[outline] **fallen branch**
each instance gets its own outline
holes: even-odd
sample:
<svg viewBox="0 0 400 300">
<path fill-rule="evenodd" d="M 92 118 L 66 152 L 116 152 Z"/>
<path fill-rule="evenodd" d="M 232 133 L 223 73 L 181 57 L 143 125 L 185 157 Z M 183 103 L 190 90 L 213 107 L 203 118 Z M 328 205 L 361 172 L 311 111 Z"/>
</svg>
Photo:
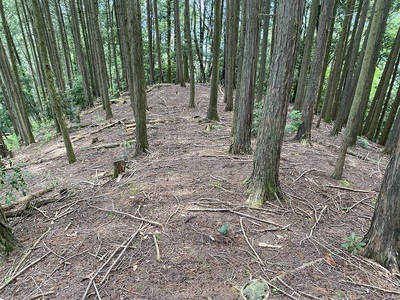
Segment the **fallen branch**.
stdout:
<svg viewBox="0 0 400 300">
<path fill-rule="evenodd" d="M 370 193 L 374 191 L 368 190 L 370 191 L 364 190 L 362 190 L 354 189 L 346 187 L 330 185 L 325 185 L 325 187 L 334 188 L 342 190 L 353 191 L 351 192 L 366 193 Z"/>
<path fill-rule="evenodd" d="M 314 230 L 318 224 L 321 218 L 324 211 L 326 210 L 327 206 L 324 206 L 319 216 L 316 216 L 316 219 L 313 226 L 312 227 L 308 236 L 306 237 L 309 238 L 312 236 Z"/>
<path fill-rule="evenodd" d="M 276 226 L 281 228 L 282 229 L 286 228 L 288 226 L 283 226 L 276 223 L 255 217 L 251 215 L 246 214 L 236 211 L 226 208 L 218 208 L 214 209 L 210 208 L 189 208 L 186 210 L 191 211 L 199 211 L 218 212 L 229 212 L 237 215 L 255 220 L 268 224 Z"/>
<path fill-rule="evenodd" d="M 19 276 L 20 275 L 28 269 L 43 259 L 49 254 L 52 252 L 47 252 L 46 254 L 40 257 L 29 264 L 22 269 L 18 272 L 9 278 L 8 278 L 7 282 L 3 283 L 0 287 L 0 291 Z"/>
<path fill-rule="evenodd" d="M 119 147 L 121 146 L 121 143 L 117 142 L 119 143 L 111 143 L 107 144 L 97 145 L 91 148 L 91 149 L 98 150 L 103 149 L 107 149 Z"/>
<path fill-rule="evenodd" d="M 298 299 L 294 297 L 280 288 L 273 284 L 269 281 L 266 281 L 268 284 L 269 285 L 273 288 L 277 290 L 288 297 L 292 299 L 296 300 Z"/>
<path fill-rule="evenodd" d="M 305 263 L 302 265 L 298 267 L 293 269 L 286 272 L 281 273 L 281 274 L 276 276 L 269 281 L 272 282 L 278 279 L 278 278 L 281 279 L 285 278 L 286 276 L 287 275 L 295 272 L 301 270 L 314 264 L 321 261 L 323 261 L 326 259 L 323 257 L 312 261 Z"/>
<path fill-rule="evenodd" d="M 25 260 L 36 247 L 41 240 L 50 232 L 51 228 L 48 229 L 48 230 L 41 235 L 33 245 L 33 246 L 28 249 L 28 250 L 24 255 L 18 264 L 15 268 L 12 274 L 12 276 L 15 275 L 22 264 Z"/>
<path fill-rule="evenodd" d="M 34 295 L 30 297 L 31 300 L 35 299 L 40 298 L 44 299 L 44 296 L 46 296 L 56 293 L 53 291 L 49 291 L 44 293 Z"/>
<path fill-rule="evenodd" d="M 312 171 L 318 171 L 317 169 L 313 168 L 311 169 L 309 169 L 300 174 L 297 178 L 293 180 L 293 184 L 294 183 L 297 181 L 306 174 Z"/>
<path fill-rule="evenodd" d="M 115 210 L 104 209 L 96 206 L 91 206 L 91 205 L 89 206 L 95 208 L 99 210 L 108 212 L 115 213 L 127 216 L 134 219 L 138 220 L 154 225 L 162 227 L 163 226 L 161 223 L 154 221 L 143 218 L 137 217 L 128 213 L 122 212 Z"/>
<path fill-rule="evenodd" d="M 92 275 L 90 279 L 87 287 L 84 294 L 81 299 L 84 300 L 90 288 L 90 287 L 94 282 L 94 280 L 97 276 L 102 270 L 111 260 L 121 247 L 126 246 L 124 245 L 129 245 L 133 238 L 139 233 L 142 228 L 143 230 L 143 224 L 141 224 L 136 232 L 132 235 L 113 251 L 106 261 L 103 264 L 95 273 L 96 274 Z"/>
<path fill-rule="evenodd" d="M 60 198 L 50 198 L 41 200 L 34 203 L 28 202 L 20 209 L 11 211 L 5 212 L 5 216 L 8 218 L 16 217 L 20 217 L 31 214 L 31 209 L 37 209 L 48 204 L 52 203 L 57 202 L 66 198 L 66 196 L 64 196 Z"/>
<path fill-rule="evenodd" d="M 143 228 L 143 223 L 141 223 L 139 227 L 134 234 L 132 234 L 130 238 L 126 243 L 123 248 L 121 252 L 118 256 L 113 262 L 108 269 L 100 283 L 101 284 L 103 284 L 106 279 L 108 276 L 108 275 L 123 255 L 127 249 L 130 244 L 131 244 L 133 240 L 137 235 Z"/>
<path fill-rule="evenodd" d="M 150 124 L 168 123 L 173 122 L 173 120 L 161 119 L 156 119 L 154 120 L 149 120 L 145 123 Z M 134 129 L 136 127 L 136 123 L 135 122 L 130 124 L 125 124 L 125 126 L 127 130 L 132 129 Z"/>
<path fill-rule="evenodd" d="M 33 194 L 27 195 L 23 197 L 20 198 L 14 202 L 9 205 L 6 205 L 2 206 L 3 211 L 8 211 L 12 209 L 17 206 L 17 205 L 26 203 L 31 201 L 35 199 L 36 198 L 40 197 L 45 194 L 54 190 L 55 186 L 52 186 L 39 191 Z"/>
<path fill-rule="evenodd" d="M 344 281 L 342 282 L 349 283 L 350 283 L 354 285 L 357 285 L 365 287 L 370 288 L 384 292 L 393 294 L 397 294 L 400 295 L 400 291 L 396 291 L 384 289 L 379 287 L 366 284 L 357 282 L 349 281 Z"/>
<path fill-rule="evenodd" d="M 173 214 L 170 215 L 165 223 L 166 224 L 170 223 L 169 222 L 172 218 L 179 210 L 180 206 L 180 202 L 178 198 L 179 197 L 174 196 L 177 201 L 177 207 Z"/>
<path fill-rule="evenodd" d="M 369 196 L 367 197 L 366 197 L 360 200 L 347 209 L 346 212 L 348 212 L 356 206 L 366 200 L 374 198 L 374 197 Z"/>
<path fill-rule="evenodd" d="M 240 221 L 240 223 L 243 235 L 247 243 L 251 249 L 261 265 L 264 265 L 264 263 L 249 241 L 245 232 L 243 225 L 243 219 L 241 216 Z"/>
</svg>

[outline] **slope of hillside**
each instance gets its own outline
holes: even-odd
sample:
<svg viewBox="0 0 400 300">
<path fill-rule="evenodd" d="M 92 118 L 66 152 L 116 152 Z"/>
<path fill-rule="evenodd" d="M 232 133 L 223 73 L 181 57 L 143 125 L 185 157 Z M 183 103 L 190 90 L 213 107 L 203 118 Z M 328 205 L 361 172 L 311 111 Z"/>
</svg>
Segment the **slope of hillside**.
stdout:
<svg viewBox="0 0 400 300">
<path fill-rule="evenodd" d="M 287 198 L 284 202 L 272 201 L 258 209 L 247 207 L 244 180 L 251 174 L 252 156 L 233 156 L 228 153 L 232 113 L 223 111 L 222 94 L 219 109 L 221 122 L 208 124 L 204 119 L 208 105 L 209 87 L 197 85 L 196 90 L 196 109 L 188 109 L 189 89 L 171 85 L 162 85 L 151 89 L 148 95 L 148 132 L 151 149 L 148 154 L 137 158 L 133 157 L 134 124 L 128 96 L 123 96 L 112 106 L 114 118 L 106 122 L 101 108 L 89 110 L 81 115 L 81 128 L 71 134 L 78 162 L 68 165 L 61 137 L 46 143 L 38 143 L 19 150 L 13 160 L 30 174 L 29 187 L 31 194 L 49 188 L 55 188 L 33 201 L 49 200 L 49 204 L 33 209 L 26 215 L 9 219 L 23 247 L 12 253 L 0 271 L 2 282 L 0 298 L 13 299 L 240 299 L 240 290 L 250 279 L 261 277 L 268 282 L 271 289 L 269 299 L 399 299 L 400 283 L 380 266 L 341 247 L 352 232 L 361 238 L 368 229 L 388 157 L 381 156 L 379 147 L 372 145 L 369 151 L 356 146 L 347 157 L 343 181 L 335 181 L 331 177 L 341 137 L 329 137 L 330 125 L 322 124 L 320 129 L 313 131 L 313 146 L 306 146 L 287 137 L 283 147 L 280 179 Z M 119 179 L 112 179 L 113 161 L 126 160 L 128 169 Z"/>
</svg>

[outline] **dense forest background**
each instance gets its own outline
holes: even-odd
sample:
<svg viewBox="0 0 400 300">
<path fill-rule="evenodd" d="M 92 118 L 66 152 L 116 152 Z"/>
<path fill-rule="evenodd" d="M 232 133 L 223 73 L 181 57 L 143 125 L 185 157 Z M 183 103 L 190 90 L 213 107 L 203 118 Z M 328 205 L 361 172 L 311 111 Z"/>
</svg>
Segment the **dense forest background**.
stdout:
<svg viewBox="0 0 400 300">
<path fill-rule="evenodd" d="M 232 110 L 235 100 L 239 110 L 247 105 L 250 119 L 258 119 L 252 117 L 254 98 L 256 115 L 265 98 L 275 38 L 274 34 L 278 1 L 147 1 L 136 1 L 137 13 L 125 3 L 117 1 L 97 1 L 93 2 L 52 0 L 46 1 L 1 1 L 1 43 L 2 57 L 1 66 L 0 123 L 1 135 L 11 150 L 21 144 L 28 145 L 34 141 L 34 129 L 58 118 L 54 103 L 59 103 L 68 121 L 78 123 L 80 110 L 93 106 L 93 100 L 101 96 L 107 120 L 112 114 L 108 100 L 129 88 L 130 69 L 139 64 L 129 62 L 135 44 L 139 39 L 138 52 L 144 68 L 142 76 L 147 85 L 173 82 L 178 84 L 211 83 L 213 76 L 216 84 L 224 87 L 226 110 Z M 326 11 L 319 1 L 306 1 L 301 26 L 301 32 L 290 101 L 303 117 L 303 126 L 297 135 L 299 139 L 307 137 L 312 118 L 307 111 L 312 106 L 312 113 L 318 115 L 318 121 L 334 122 L 333 134 L 338 134 L 346 123 L 355 98 L 358 122 L 349 143 L 368 143 L 363 137 L 385 145 L 395 122 L 399 103 L 399 2 L 393 1 L 385 2 L 385 11 L 373 10 L 379 1 L 360 1 L 330 1 Z M 379 25 L 368 41 L 373 13 L 381 15 Z M 360 75 L 364 57 L 372 54 L 364 74 Z M 249 151 L 233 142 L 233 152 Z M 49 92 L 49 77 L 53 77 L 54 93 Z M 362 88 L 361 101 L 355 96 L 357 87 Z M 57 131 L 61 134 L 63 126 L 57 125 Z M 134 20 L 138 21 L 139 28 L 135 29 Z M 238 91 L 233 99 L 233 90 L 237 87 Z M 196 105 L 191 97 L 190 106 Z M 33 10 L 36 2 L 39 11 Z M 247 123 L 239 121 L 237 126 Z M 41 40 L 41 26 L 44 32 Z M 209 112 L 208 117 L 215 117 Z"/>
</svg>

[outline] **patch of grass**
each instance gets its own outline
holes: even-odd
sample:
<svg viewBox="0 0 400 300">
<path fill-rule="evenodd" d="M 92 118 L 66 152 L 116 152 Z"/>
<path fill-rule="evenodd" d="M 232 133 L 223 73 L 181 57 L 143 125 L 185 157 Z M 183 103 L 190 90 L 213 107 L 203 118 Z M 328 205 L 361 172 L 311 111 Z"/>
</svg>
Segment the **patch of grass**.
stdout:
<svg viewBox="0 0 400 300">
<path fill-rule="evenodd" d="M 362 241 L 362 238 L 357 236 L 356 235 L 353 231 L 350 236 L 347 238 L 347 242 L 341 244 L 342 247 L 350 251 L 354 254 L 357 254 L 362 248 L 366 246 L 366 243 Z"/>
</svg>

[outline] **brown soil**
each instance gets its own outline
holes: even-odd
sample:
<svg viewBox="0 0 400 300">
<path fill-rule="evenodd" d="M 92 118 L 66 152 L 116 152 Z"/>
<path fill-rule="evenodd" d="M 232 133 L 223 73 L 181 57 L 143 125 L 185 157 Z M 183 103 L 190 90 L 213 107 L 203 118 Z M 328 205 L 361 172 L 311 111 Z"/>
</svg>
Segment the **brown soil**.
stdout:
<svg viewBox="0 0 400 300">
<path fill-rule="evenodd" d="M 370 151 L 357 146 L 350 150 L 358 156 L 347 155 L 344 182 L 331 179 L 340 139 L 328 136 L 330 125 L 322 124 L 320 129 L 313 131 L 313 146 L 304 145 L 287 137 L 283 146 L 280 180 L 287 197 L 286 202 L 270 201 L 261 209 L 251 208 L 245 204 L 246 197 L 244 181 L 251 173 L 253 156 L 233 156 L 228 153 L 232 113 L 224 112 L 222 100 L 219 107 L 220 123 L 208 123 L 203 121 L 208 105 L 209 87 L 196 86 L 196 109 L 188 109 L 188 89 L 165 84 L 148 92 L 149 118 L 148 132 L 151 149 L 147 155 L 133 158 L 133 130 L 126 127 L 133 119 L 127 95 L 112 106 L 115 118 L 105 122 L 102 109 L 89 110 L 81 116 L 81 129 L 71 133 L 78 161 L 70 166 L 67 162 L 61 137 L 46 143 L 39 142 L 17 152 L 14 162 L 30 173 L 29 184 L 30 194 L 55 185 L 55 189 L 39 198 L 60 200 L 33 210 L 28 216 L 11 218 L 11 223 L 22 247 L 12 253 L 0 271 L 2 283 L 0 299 L 84 299 L 127 299 L 240 299 L 240 290 L 250 279 L 262 277 L 271 284 L 270 299 L 399 299 L 400 284 L 382 267 L 341 247 L 352 232 L 361 238 L 368 229 L 379 188 L 388 158 L 380 155 L 380 148 L 372 144 Z M 113 161 L 125 159 L 129 167 L 120 180 L 112 179 Z M 29 254 L 18 269 L 23 271 L 13 279 L 12 274 L 29 249 Z M 109 148 L 93 147 L 120 142 L 118 147 Z M 226 235 L 219 232 L 224 224 L 231 228 Z M 104 125 L 123 120 L 111 127 L 100 130 Z"/>
</svg>

